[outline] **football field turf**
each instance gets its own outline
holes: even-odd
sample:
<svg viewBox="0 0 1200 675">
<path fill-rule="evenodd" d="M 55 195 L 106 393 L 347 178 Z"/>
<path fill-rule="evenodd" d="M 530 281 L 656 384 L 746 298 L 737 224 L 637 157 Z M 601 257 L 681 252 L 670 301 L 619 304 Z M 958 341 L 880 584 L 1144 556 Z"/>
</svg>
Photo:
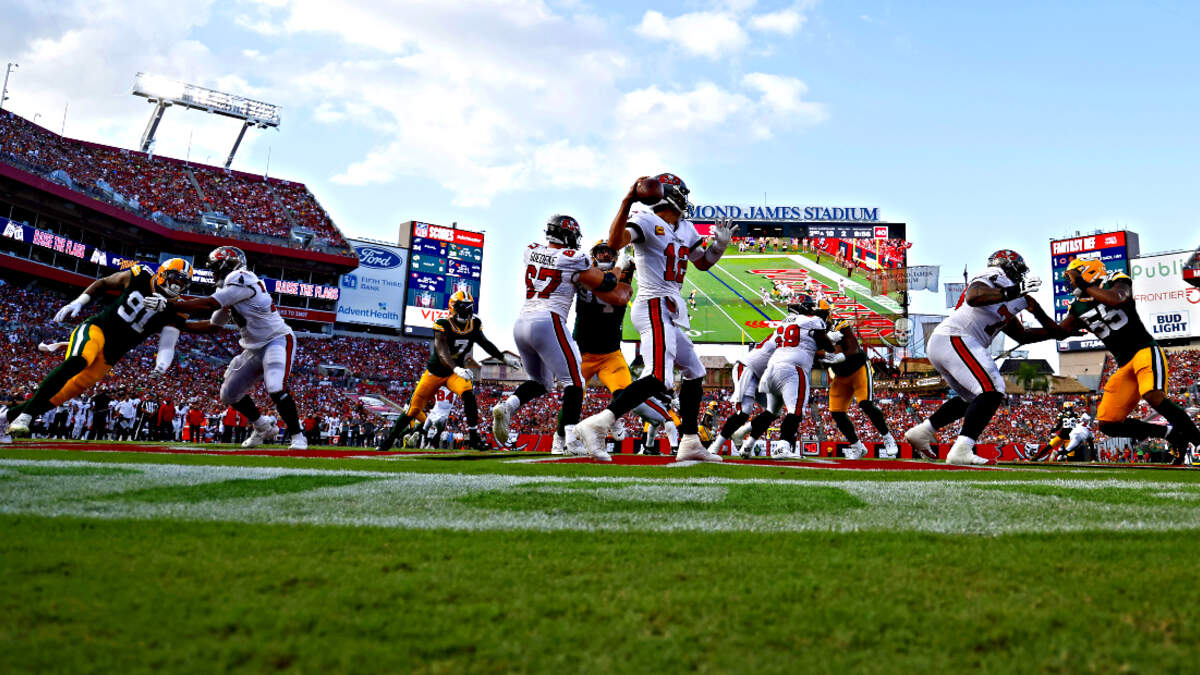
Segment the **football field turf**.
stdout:
<svg viewBox="0 0 1200 675">
<path fill-rule="evenodd" d="M 1200 474 L 1184 469 L 1012 466 L 951 470 L 920 462 L 838 462 L 609 465 L 512 453 L 444 453 L 350 457 L 177 454 L 169 447 L 110 452 L 21 448 L 0 449 L 0 570 L 6 583 L 0 613 L 2 672 L 104 671 L 491 672 L 870 672 L 1191 671 L 1199 654 L 1194 554 L 1200 554 Z"/>
<path fill-rule="evenodd" d="M 737 343 L 742 344 L 759 341 L 773 329 L 764 322 L 780 320 L 785 314 L 785 306 L 778 300 L 763 301 L 760 293 L 762 289 L 770 290 L 775 280 L 780 279 L 800 287 L 810 278 L 816 280 L 830 296 L 837 294 L 839 274 L 800 254 L 733 254 L 726 255 L 712 270 L 705 271 L 689 268 L 684 280 L 683 295 L 685 302 L 695 290 L 695 306 L 688 308 L 691 319 L 690 334 L 694 342 Z M 858 303 L 865 311 L 894 316 L 901 308 L 893 297 L 871 297 L 865 277 L 856 274 L 854 279 L 847 279 L 848 287 L 846 303 Z M 631 323 L 627 320 L 623 339 L 636 340 L 638 336 Z"/>
</svg>

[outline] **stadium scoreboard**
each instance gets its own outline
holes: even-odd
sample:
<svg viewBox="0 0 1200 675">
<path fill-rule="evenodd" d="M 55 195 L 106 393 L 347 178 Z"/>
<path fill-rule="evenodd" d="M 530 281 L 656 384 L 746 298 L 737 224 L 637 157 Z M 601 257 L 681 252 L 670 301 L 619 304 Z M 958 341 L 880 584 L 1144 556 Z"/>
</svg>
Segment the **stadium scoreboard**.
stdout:
<svg viewBox="0 0 1200 675">
<path fill-rule="evenodd" d="M 448 315 L 447 307 L 450 296 L 458 290 L 467 290 L 478 301 L 480 294 L 484 239 L 483 233 L 415 221 L 411 223 L 407 275 L 407 284 L 403 323 L 405 336 L 432 337 L 434 321 Z"/>
<path fill-rule="evenodd" d="M 1130 231 L 1113 231 L 1096 233 L 1051 241 L 1051 279 L 1053 283 L 1054 303 L 1054 317 L 1057 322 L 1063 320 L 1073 299 L 1072 290 L 1064 275 L 1069 264 L 1077 258 L 1089 258 L 1101 260 L 1109 271 L 1130 272 L 1130 261 L 1138 256 L 1140 251 L 1138 234 Z M 1058 348 L 1060 352 L 1104 349 L 1099 340 L 1073 338 L 1059 343 Z"/>
</svg>

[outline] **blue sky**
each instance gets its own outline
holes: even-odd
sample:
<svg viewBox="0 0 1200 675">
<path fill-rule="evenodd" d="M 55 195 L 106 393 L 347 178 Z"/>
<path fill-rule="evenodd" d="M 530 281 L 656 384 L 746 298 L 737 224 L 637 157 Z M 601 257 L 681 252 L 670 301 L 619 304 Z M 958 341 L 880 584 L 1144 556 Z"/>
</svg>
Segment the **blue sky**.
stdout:
<svg viewBox="0 0 1200 675">
<path fill-rule="evenodd" d="M 1193 197 L 1197 193 L 1198 7 L 1184 3 L 685 2 L 655 5 L 584 1 L 407 2 L 383 9 L 365 0 L 338 3 L 307 0 L 66 2 L 0 1 L 0 58 L 22 64 L 11 80 L 8 108 L 58 130 L 68 100 L 67 135 L 129 147 L 136 145 L 150 108 L 127 92 L 140 69 L 282 104 L 282 130 L 251 134 L 234 167 L 269 173 L 307 182 L 347 235 L 394 239 L 398 222 L 413 219 L 482 227 L 489 232 L 482 313 L 502 345 L 520 303 L 522 282 L 509 265 L 555 211 L 576 215 L 589 238 L 600 236 L 627 184 L 639 174 L 673 171 L 686 179 L 699 203 L 801 204 L 877 206 L 885 219 L 909 222 L 913 264 L 942 264 L 944 281 L 979 267 L 994 248 L 1016 248 L 1043 278 L 1049 275 L 1048 238 L 1077 231 L 1126 227 L 1140 233 L 1144 251 L 1192 248 L 1200 241 Z M 159 153 L 190 157 L 219 164 L 238 129 L 234 122 L 170 110 L 160 130 Z M 941 295 L 918 293 L 914 310 L 941 311 Z"/>
</svg>

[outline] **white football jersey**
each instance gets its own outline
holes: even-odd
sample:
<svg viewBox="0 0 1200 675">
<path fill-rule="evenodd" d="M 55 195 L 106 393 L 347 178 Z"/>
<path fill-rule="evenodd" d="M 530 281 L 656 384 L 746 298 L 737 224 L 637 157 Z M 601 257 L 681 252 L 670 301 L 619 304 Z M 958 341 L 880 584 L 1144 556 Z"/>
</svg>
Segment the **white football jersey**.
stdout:
<svg viewBox="0 0 1200 675">
<path fill-rule="evenodd" d="M 524 252 L 526 299 L 520 314 L 548 311 L 559 315 L 565 319 L 568 315 L 576 295 L 576 283 L 578 275 L 592 266 L 588 256 L 579 250 L 566 248 L 551 248 L 547 245 L 534 243 L 528 246 Z"/>
<path fill-rule="evenodd" d="M 824 321 L 818 317 L 805 315 L 790 315 L 777 329 L 775 333 L 776 348 L 769 360 L 770 365 L 783 364 L 802 368 L 806 371 L 810 370 L 817 350 L 817 345 L 813 336 L 816 331 L 826 332 L 827 327 Z"/>
<path fill-rule="evenodd" d="M 253 273 L 245 269 L 231 271 L 212 295 L 221 304 L 221 308 L 229 310 L 241 333 L 240 344 L 244 349 L 253 349 L 261 347 L 278 337 L 291 334 L 292 330 L 283 320 L 266 288 L 265 284 Z"/>
<path fill-rule="evenodd" d="M 700 256 L 702 239 L 691 222 L 682 219 L 675 227 L 650 211 L 633 211 L 627 219 L 635 255 L 637 289 L 635 301 L 640 302 L 655 298 L 669 298 L 679 306 L 683 303 L 681 291 L 689 260 Z M 675 323 L 683 327 L 688 325 L 687 312 L 676 312 Z"/>
<path fill-rule="evenodd" d="M 1001 330 L 1021 312 L 1028 308 L 1028 299 L 1024 296 L 1005 302 L 973 307 L 967 304 L 964 295 L 953 313 L 935 328 L 934 334 L 975 338 L 983 347 L 987 347 Z M 988 267 L 969 282 L 968 286 L 979 282 L 994 288 L 1007 288 L 1015 285 L 999 267 Z"/>
<path fill-rule="evenodd" d="M 744 355 L 737 359 L 737 362 L 743 364 L 752 372 L 757 376 L 761 377 L 767 366 L 778 345 L 775 334 L 773 333 Z"/>
<path fill-rule="evenodd" d="M 434 399 L 434 404 L 432 410 L 433 414 L 440 417 L 448 416 L 455 403 L 456 395 L 446 387 L 442 386 L 436 391 Z"/>
</svg>

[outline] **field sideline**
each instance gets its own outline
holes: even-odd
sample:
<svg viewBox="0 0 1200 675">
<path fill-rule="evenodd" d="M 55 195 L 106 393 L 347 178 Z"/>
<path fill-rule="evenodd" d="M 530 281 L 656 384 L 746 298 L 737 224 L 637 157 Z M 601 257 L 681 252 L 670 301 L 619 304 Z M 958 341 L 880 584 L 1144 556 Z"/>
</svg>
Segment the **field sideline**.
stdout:
<svg viewBox="0 0 1200 675">
<path fill-rule="evenodd" d="M 1200 474 L 1189 470 L 1014 465 L 978 470 L 915 470 L 922 462 L 873 462 L 870 470 L 729 464 L 627 466 L 551 461 L 502 453 L 439 453 L 343 458 L 81 451 L 82 445 L 46 449 L 16 446 L 0 450 L 0 567 L 8 584 L 0 624 L 4 672 L 186 670 L 408 671 L 421 672 L 527 671 L 884 672 L 977 669 L 1000 672 L 1191 670 L 1198 653 L 1194 608 L 1200 597 L 1189 562 L 1200 550 Z"/>
</svg>

